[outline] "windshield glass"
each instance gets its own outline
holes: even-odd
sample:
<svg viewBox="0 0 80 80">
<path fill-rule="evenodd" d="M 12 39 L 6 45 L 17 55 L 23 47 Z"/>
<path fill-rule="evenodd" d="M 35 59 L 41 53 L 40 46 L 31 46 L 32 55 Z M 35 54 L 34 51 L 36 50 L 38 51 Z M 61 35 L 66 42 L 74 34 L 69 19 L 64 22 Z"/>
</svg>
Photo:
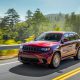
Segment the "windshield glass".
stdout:
<svg viewBox="0 0 80 80">
<path fill-rule="evenodd" d="M 36 41 L 55 41 L 56 42 L 61 40 L 62 34 L 60 33 L 45 33 L 41 34 L 37 39 L 36 37 Z"/>
</svg>

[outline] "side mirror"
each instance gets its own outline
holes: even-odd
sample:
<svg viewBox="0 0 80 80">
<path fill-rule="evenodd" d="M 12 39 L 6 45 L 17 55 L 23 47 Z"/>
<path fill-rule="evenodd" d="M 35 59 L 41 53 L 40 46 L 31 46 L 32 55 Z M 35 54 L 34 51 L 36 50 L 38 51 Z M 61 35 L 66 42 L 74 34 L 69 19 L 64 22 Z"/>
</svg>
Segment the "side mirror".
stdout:
<svg viewBox="0 0 80 80">
<path fill-rule="evenodd" d="M 67 39 L 63 39 L 64 42 L 70 41 Z"/>
<path fill-rule="evenodd" d="M 61 43 L 64 44 L 64 42 L 65 41 L 61 40 Z"/>
<path fill-rule="evenodd" d="M 61 40 L 61 43 L 64 44 L 64 42 L 70 41 L 68 39 L 64 38 L 65 39 Z"/>
</svg>

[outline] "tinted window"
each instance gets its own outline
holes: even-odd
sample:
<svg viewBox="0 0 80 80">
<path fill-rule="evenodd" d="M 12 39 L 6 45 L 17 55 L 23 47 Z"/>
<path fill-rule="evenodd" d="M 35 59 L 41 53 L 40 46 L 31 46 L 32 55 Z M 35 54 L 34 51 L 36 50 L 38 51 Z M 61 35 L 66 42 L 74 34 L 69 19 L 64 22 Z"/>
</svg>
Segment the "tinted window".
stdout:
<svg viewBox="0 0 80 80">
<path fill-rule="evenodd" d="M 75 39 L 79 39 L 79 38 L 78 34 L 75 34 Z"/>
<path fill-rule="evenodd" d="M 73 33 L 69 33 L 69 38 L 70 42 L 71 40 L 75 40 L 75 35 Z"/>
<path fill-rule="evenodd" d="M 69 40 L 69 36 L 67 32 L 65 35 L 64 33 L 64 38 Z"/>
<path fill-rule="evenodd" d="M 62 34 L 60 33 L 45 33 L 41 34 L 37 39 L 36 37 L 37 42 L 38 40 L 43 41 L 56 41 L 54 42 L 59 41 L 60 41 L 62 36 Z"/>
<path fill-rule="evenodd" d="M 71 33 L 70 32 L 69 37 L 70 40 L 74 40 L 79 39 L 79 36 L 75 33 Z"/>
</svg>

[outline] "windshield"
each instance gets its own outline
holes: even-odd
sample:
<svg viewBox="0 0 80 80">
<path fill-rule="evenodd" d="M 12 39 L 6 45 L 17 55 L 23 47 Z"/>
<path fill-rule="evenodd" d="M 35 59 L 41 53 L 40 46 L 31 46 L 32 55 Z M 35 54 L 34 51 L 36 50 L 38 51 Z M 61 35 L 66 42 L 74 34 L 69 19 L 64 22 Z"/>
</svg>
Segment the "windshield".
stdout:
<svg viewBox="0 0 80 80">
<path fill-rule="evenodd" d="M 37 39 L 36 37 L 36 41 L 53 41 L 57 42 L 61 40 L 62 34 L 60 33 L 45 33 L 41 34 Z"/>
</svg>

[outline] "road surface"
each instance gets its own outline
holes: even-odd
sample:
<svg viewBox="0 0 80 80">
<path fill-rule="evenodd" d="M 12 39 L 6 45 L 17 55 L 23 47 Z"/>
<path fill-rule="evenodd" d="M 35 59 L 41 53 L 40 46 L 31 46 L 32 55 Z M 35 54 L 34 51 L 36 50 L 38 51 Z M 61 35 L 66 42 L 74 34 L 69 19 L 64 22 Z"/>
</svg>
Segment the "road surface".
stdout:
<svg viewBox="0 0 80 80">
<path fill-rule="evenodd" d="M 5 60 L 0 61 L 0 80 L 57 80 L 55 78 L 71 71 L 80 67 L 80 61 L 74 61 L 73 59 L 69 59 L 62 61 L 60 67 L 56 69 L 51 69 L 46 66 L 42 65 L 24 65 L 17 60 L 17 58 L 13 59 Z M 80 80 L 80 73 L 76 73 L 78 74 L 75 74 L 75 76 L 72 76 L 65 80 Z M 80 72 L 79 69 L 78 71 Z"/>
</svg>

